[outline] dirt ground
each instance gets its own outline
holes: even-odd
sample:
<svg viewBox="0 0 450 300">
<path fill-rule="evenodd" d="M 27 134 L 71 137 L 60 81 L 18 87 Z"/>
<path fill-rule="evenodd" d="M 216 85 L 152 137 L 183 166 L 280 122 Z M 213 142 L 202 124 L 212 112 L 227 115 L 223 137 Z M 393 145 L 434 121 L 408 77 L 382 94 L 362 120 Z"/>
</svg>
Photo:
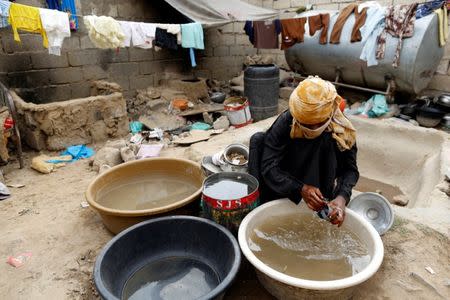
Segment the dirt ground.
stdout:
<svg viewBox="0 0 450 300">
<path fill-rule="evenodd" d="M 98 298 L 92 283 L 92 269 L 97 254 L 103 246 L 112 236 L 103 226 L 97 214 L 89 208 L 83 208 L 79 205 L 84 200 L 84 193 L 89 183 L 96 175 L 90 168 L 86 160 L 76 162 L 47 175 L 39 174 L 29 168 L 30 160 L 37 153 L 27 152 L 26 157 L 26 167 L 20 171 L 17 163 L 12 163 L 2 169 L 8 184 L 25 184 L 24 188 L 10 188 L 13 196 L 0 202 L 0 258 L 5 262 L 0 265 L 0 299 L 93 299 Z M 385 252 L 383 265 L 376 275 L 359 287 L 353 299 L 450 299 L 450 242 L 447 237 L 423 225 L 397 219 L 392 229 L 383 237 Z M 258 283 L 251 266 L 244 262 L 237 280 L 227 294 L 225 299 L 273 299 Z M 21 268 L 15 268 L 6 263 L 7 257 L 28 251 L 32 251 L 32 256 Z M 433 276 L 424 269 L 429 266 L 436 272 Z"/>
</svg>

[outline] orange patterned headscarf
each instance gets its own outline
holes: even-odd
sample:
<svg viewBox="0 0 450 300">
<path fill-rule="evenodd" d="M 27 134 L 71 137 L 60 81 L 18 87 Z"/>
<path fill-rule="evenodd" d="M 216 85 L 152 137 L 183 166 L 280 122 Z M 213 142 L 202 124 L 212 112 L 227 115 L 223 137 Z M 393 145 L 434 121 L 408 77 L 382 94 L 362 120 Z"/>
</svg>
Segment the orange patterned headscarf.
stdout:
<svg viewBox="0 0 450 300">
<path fill-rule="evenodd" d="M 291 138 L 314 138 L 322 133 L 318 132 L 317 136 L 306 136 L 304 128 L 301 124 L 310 125 L 317 124 L 325 122 L 329 123 L 327 130 L 332 132 L 332 136 L 336 140 L 339 150 L 343 151 L 351 149 L 355 143 L 356 137 L 356 130 L 350 122 L 339 109 L 339 104 L 342 99 L 338 94 L 333 84 L 318 77 L 310 76 L 299 84 L 290 97 L 289 104 L 289 110 L 294 119 L 292 125 L 290 134 Z"/>
</svg>

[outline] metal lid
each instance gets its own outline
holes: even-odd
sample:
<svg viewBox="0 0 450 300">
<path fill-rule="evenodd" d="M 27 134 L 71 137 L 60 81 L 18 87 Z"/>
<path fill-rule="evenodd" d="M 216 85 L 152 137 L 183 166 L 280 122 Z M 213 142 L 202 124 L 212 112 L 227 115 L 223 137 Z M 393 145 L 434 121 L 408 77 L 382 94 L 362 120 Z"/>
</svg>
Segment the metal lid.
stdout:
<svg viewBox="0 0 450 300">
<path fill-rule="evenodd" d="M 377 231 L 381 235 L 387 232 L 391 227 L 393 223 L 394 219 L 394 212 L 388 200 L 380 194 L 376 193 L 366 192 L 368 193 L 363 193 L 357 196 L 350 201 L 348 207 L 360 215 L 368 221 Z"/>
</svg>

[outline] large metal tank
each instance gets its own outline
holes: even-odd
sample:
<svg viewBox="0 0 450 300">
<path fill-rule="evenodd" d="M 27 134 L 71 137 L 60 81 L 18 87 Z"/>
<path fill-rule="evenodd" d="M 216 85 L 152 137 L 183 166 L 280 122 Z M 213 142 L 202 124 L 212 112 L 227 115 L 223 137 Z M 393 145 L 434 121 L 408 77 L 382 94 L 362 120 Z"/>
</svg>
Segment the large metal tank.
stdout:
<svg viewBox="0 0 450 300">
<path fill-rule="evenodd" d="M 286 59 L 291 69 L 305 75 L 318 75 L 325 79 L 334 81 L 336 77 L 336 69 L 339 69 L 342 82 L 359 86 L 385 90 L 387 85 L 384 77 L 391 75 L 395 81 L 397 91 L 417 94 L 427 87 L 444 54 L 444 47 L 439 47 L 438 34 L 438 18 L 436 14 L 433 14 L 415 21 L 414 37 L 404 39 L 398 68 L 392 67 L 398 40 L 387 33 L 385 58 L 379 61 L 378 66 L 367 67 L 366 62 L 359 59 L 363 46 L 361 42 L 350 43 L 351 32 L 355 21 L 354 15 L 350 16 L 344 26 L 339 44 L 329 44 L 323 45 L 319 44 L 320 31 L 309 37 L 309 29 L 307 24 L 305 34 L 304 43 L 297 44 L 285 51 Z M 328 34 L 328 40 L 338 15 L 337 11 L 320 11 L 320 13 L 330 13 L 330 23 Z M 313 11 L 297 15 L 301 17 L 315 15 L 319 11 Z"/>
</svg>

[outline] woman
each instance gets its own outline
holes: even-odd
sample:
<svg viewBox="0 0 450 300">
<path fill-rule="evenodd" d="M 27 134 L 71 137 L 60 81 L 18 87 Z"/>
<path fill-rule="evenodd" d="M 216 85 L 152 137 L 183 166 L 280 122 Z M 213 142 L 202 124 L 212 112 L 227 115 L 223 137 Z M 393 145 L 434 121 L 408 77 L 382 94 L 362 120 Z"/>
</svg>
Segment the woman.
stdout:
<svg viewBox="0 0 450 300">
<path fill-rule="evenodd" d="M 350 199 L 352 189 L 357 182 L 359 175 L 356 161 L 357 149 L 355 140 L 356 136 L 354 127 L 338 108 L 341 98 L 337 93 L 334 85 L 317 77 L 310 77 L 300 83 L 291 95 L 289 102 L 289 109 L 280 115 L 266 134 L 259 133 L 253 136 L 250 143 L 250 156 L 249 169 L 250 173 L 259 179 L 262 202 L 286 197 L 298 204 L 302 198 L 311 210 L 320 211 L 328 204 L 330 211 L 329 216 L 332 223 L 340 226 L 345 218 L 345 207 Z"/>
</svg>

